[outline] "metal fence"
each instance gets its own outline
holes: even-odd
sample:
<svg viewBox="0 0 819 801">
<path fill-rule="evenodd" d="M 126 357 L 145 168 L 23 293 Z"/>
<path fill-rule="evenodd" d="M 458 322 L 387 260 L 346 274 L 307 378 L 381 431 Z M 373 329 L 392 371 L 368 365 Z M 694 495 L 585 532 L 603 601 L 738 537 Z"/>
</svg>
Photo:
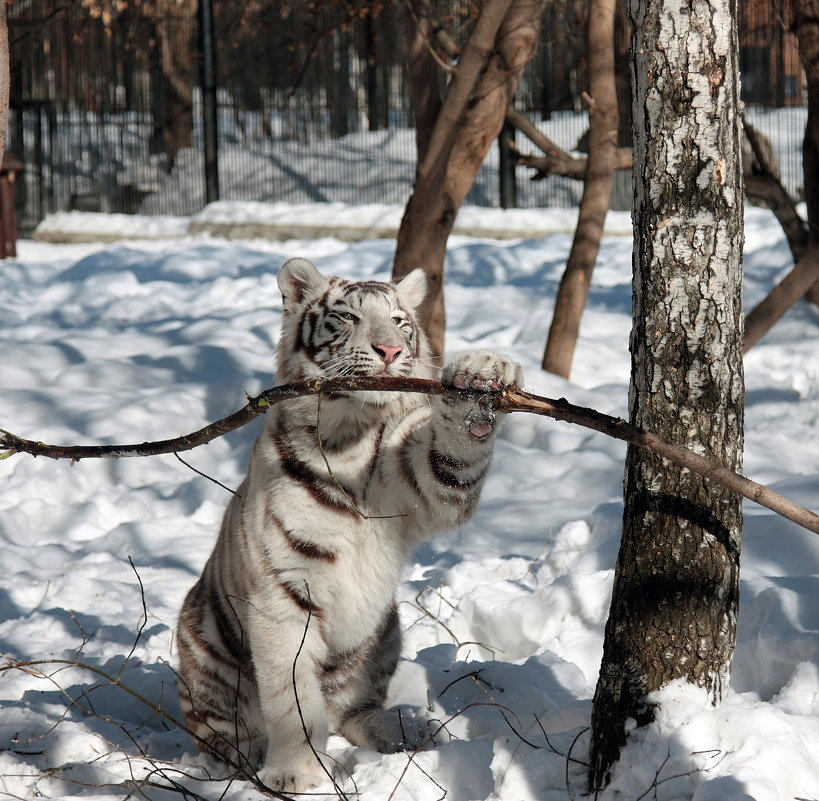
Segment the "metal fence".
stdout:
<svg viewBox="0 0 819 801">
<path fill-rule="evenodd" d="M 49 212 L 73 209 L 134 213 L 193 214 L 204 206 L 202 96 L 200 89 L 201 47 L 196 0 L 18 0 L 9 6 L 12 82 L 8 150 L 21 157 L 26 168 L 16 187 L 21 228 L 30 229 Z M 214 7 L 218 125 L 219 180 L 222 199 L 290 202 L 403 203 L 411 190 L 415 160 L 406 58 L 404 3 L 355 0 L 216 0 Z M 584 28 L 587 3 L 582 0 L 553 0 L 547 10 L 537 53 L 521 81 L 517 102 L 562 147 L 574 150 L 587 126 L 580 99 L 586 84 Z M 788 4 L 776 0 L 749 0 L 741 5 L 742 60 L 745 101 L 770 107 L 802 104 L 802 76 L 793 36 L 786 31 Z M 582 187 L 559 176 L 532 183 L 518 170 L 517 205 L 528 207 L 576 205 Z M 499 205 L 497 150 L 493 148 L 466 203 Z M 449 0 L 442 20 L 456 36 L 471 26 L 470 4 Z M 618 70 L 627 76 L 627 39 L 621 17 Z M 783 171 L 798 191 L 799 169 L 784 166 Z"/>
</svg>

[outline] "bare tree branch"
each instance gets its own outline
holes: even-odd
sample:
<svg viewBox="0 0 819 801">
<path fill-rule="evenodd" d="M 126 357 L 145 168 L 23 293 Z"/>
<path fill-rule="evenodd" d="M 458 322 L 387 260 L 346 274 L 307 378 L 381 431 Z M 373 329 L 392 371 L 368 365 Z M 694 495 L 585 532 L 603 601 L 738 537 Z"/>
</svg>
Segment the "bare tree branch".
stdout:
<svg viewBox="0 0 819 801">
<path fill-rule="evenodd" d="M 546 155 L 542 157 L 523 154 L 511 143 L 513 152 L 518 156 L 517 166 L 530 167 L 538 171 L 532 180 L 538 180 L 551 175 L 561 175 L 582 180 L 586 177 L 587 157 L 576 158 L 561 148 L 539 130 L 529 118 L 510 104 L 506 112 L 506 120 L 522 133 Z M 428 22 L 436 43 L 441 47 L 448 57 L 454 60 L 459 58 L 461 51 L 459 46 L 437 19 L 430 18 Z M 618 154 L 618 169 L 631 169 L 632 163 L 630 148 L 622 148 Z M 434 54 L 434 47 L 427 33 L 425 43 L 430 52 Z M 453 72 L 455 68 L 439 62 L 449 72 Z"/>
<path fill-rule="evenodd" d="M 546 155 L 540 156 L 520 153 L 517 149 L 518 165 L 538 170 L 531 180 L 538 180 L 553 175 L 559 175 L 579 180 L 585 180 L 588 162 L 588 157 L 575 157 L 560 147 L 539 130 L 535 124 L 511 104 L 506 112 L 506 119 L 512 124 Z M 633 161 L 631 148 L 617 148 L 615 152 L 615 170 L 631 169 Z"/>
<path fill-rule="evenodd" d="M 525 115 L 510 104 L 506 113 L 506 118 L 514 127 L 520 131 L 534 144 L 549 157 L 559 160 L 570 158 L 569 154 L 561 148 L 539 130 L 535 124 Z"/>
<path fill-rule="evenodd" d="M 271 388 L 248 400 L 243 408 L 192 433 L 172 439 L 127 445 L 60 446 L 24 439 L 0 428 L 0 448 L 6 449 L 1 459 L 20 453 L 76 461 L 87 458 L 121 458 L 176 453 L 200 446 L 241 427 L 265 412 L 271 406 L 284 400 L 311 395 L 329 397 L 338 392 L 365 391 L 407 392 L 479 399 L 484 403 L 490 402 L 500 412 L 528 412 L 579 425 L 650 450 L 662 457 L 722 485 L 819 535 L 819 515 L 791 501 L 766 487 L 684 447 L 630 424 L 625 420 L 572 404 L 563 398 L 556 400 L 536 395 L 514 387 L 498 393 L 484 393 L 474 390 L 446 387 L 438 381 L 413 378 L 392 378 L 362 377 L 302 382 Z"/>
<path fill-rule="evenodd" d="M 769 139 L 751 125 L 747 119 L 743 119 L 744 134 L 751 149 L 753 158 L 746 164 L 745 187 L 746 195 L 755 200 L 764 202 L 777 218 L 785 234 L 795 263 L 801 261 L 810 248 L 810 238 L 808 228 L 797 212 L 796 202 L 789 194 L 782 183 L 778 163 Z"/>
<path fill-rule="evenodd" d="M 784 278 L 745 318 L 745 331 L 744 348 L 745 354 L 761 340 L 780 318 L 816 284 L 819 273 L 819 247 L 807 252 Z"/>
<path fill-rule="evenodd" d="M 536 170 L 530 180 L 541 180 L 552 175 L 566 177 L 578 180 L 585 180 L 588 162 L 588 156 L 573 156 L 564 151 L 560 151 L 561 155 L 553 155 L 539 156 L 520 152 L 513 144 L 512 149 L 517 158 L 516 165 Z M 633 165 L 632 148 L 618 148 L 615 155 L 615 170 L 631 170 Z"/>
</svg>

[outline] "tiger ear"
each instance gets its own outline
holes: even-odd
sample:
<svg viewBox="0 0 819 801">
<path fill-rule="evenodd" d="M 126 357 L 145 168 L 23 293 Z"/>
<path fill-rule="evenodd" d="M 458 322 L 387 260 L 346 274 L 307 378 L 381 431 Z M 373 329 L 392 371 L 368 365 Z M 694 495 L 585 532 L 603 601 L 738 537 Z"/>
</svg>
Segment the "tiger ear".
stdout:
<svg viewBox="0 0 819 801">
<path fill-rule="evenodd" d="M 304 258 L 294 258 L 289 260 L 283 265 L 278 274 L 278 284 L 282 294 L 285 308 L 302 303 L 307 297 L 323 293 L 329 284 L 328 280 L 321 276 L 313 264 Z"/>
<path fill-rule="evenodd" d="M 428 291 L 428 283 L 426 274 L 422 268 L 417 268 L 411 272 L 397 282 L 396 289 L 399 298 L 403 304 L 412 309 L 416 309 L 422 302 Z"/>
</svg>

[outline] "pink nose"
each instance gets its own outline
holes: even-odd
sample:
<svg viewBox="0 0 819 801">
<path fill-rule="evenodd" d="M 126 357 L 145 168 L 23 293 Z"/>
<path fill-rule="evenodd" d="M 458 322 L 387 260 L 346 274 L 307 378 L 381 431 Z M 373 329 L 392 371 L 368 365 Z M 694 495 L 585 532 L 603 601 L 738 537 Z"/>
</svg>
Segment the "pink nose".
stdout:
<svg viewBox="0 0 819 801">
<path fill-rule="evenodd" d="M 386 365 L 390 365 L 395 360 L 402 350 L 401 346 L 393 346 L 382 344 L 373 345 L 373 349 L 377 352 L 379 356 Z"/>
</svg>

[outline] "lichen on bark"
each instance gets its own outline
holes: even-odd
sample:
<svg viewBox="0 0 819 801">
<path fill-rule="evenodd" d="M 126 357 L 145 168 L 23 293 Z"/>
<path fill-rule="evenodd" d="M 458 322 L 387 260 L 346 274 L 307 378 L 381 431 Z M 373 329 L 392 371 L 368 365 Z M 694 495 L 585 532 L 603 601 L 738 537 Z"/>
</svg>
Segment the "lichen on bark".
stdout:
<svg viewBox="0 0 819 801">
<path fill-rule="evenodd" d="M 631 422 L 655 431 L 733 469 L 741 470 L 743 435 L 742 306 L 741 297 L 742 207 L 736 18 L 734 0 L 631 0 L 634 99 L 634 320 L 631 338 L 632 376 L 629 401 Z M 706 688 L 717 703 L 727 682 L 736 629 L 741 521 L 740 498 L 663 460 L 629 447 L 626 468 L 623 534 L 593 716 L 591 784 L 600 787 L 625 738 L 625 720 L 650 720 L 645 695 L 679 676 Z"/>
</svg>

